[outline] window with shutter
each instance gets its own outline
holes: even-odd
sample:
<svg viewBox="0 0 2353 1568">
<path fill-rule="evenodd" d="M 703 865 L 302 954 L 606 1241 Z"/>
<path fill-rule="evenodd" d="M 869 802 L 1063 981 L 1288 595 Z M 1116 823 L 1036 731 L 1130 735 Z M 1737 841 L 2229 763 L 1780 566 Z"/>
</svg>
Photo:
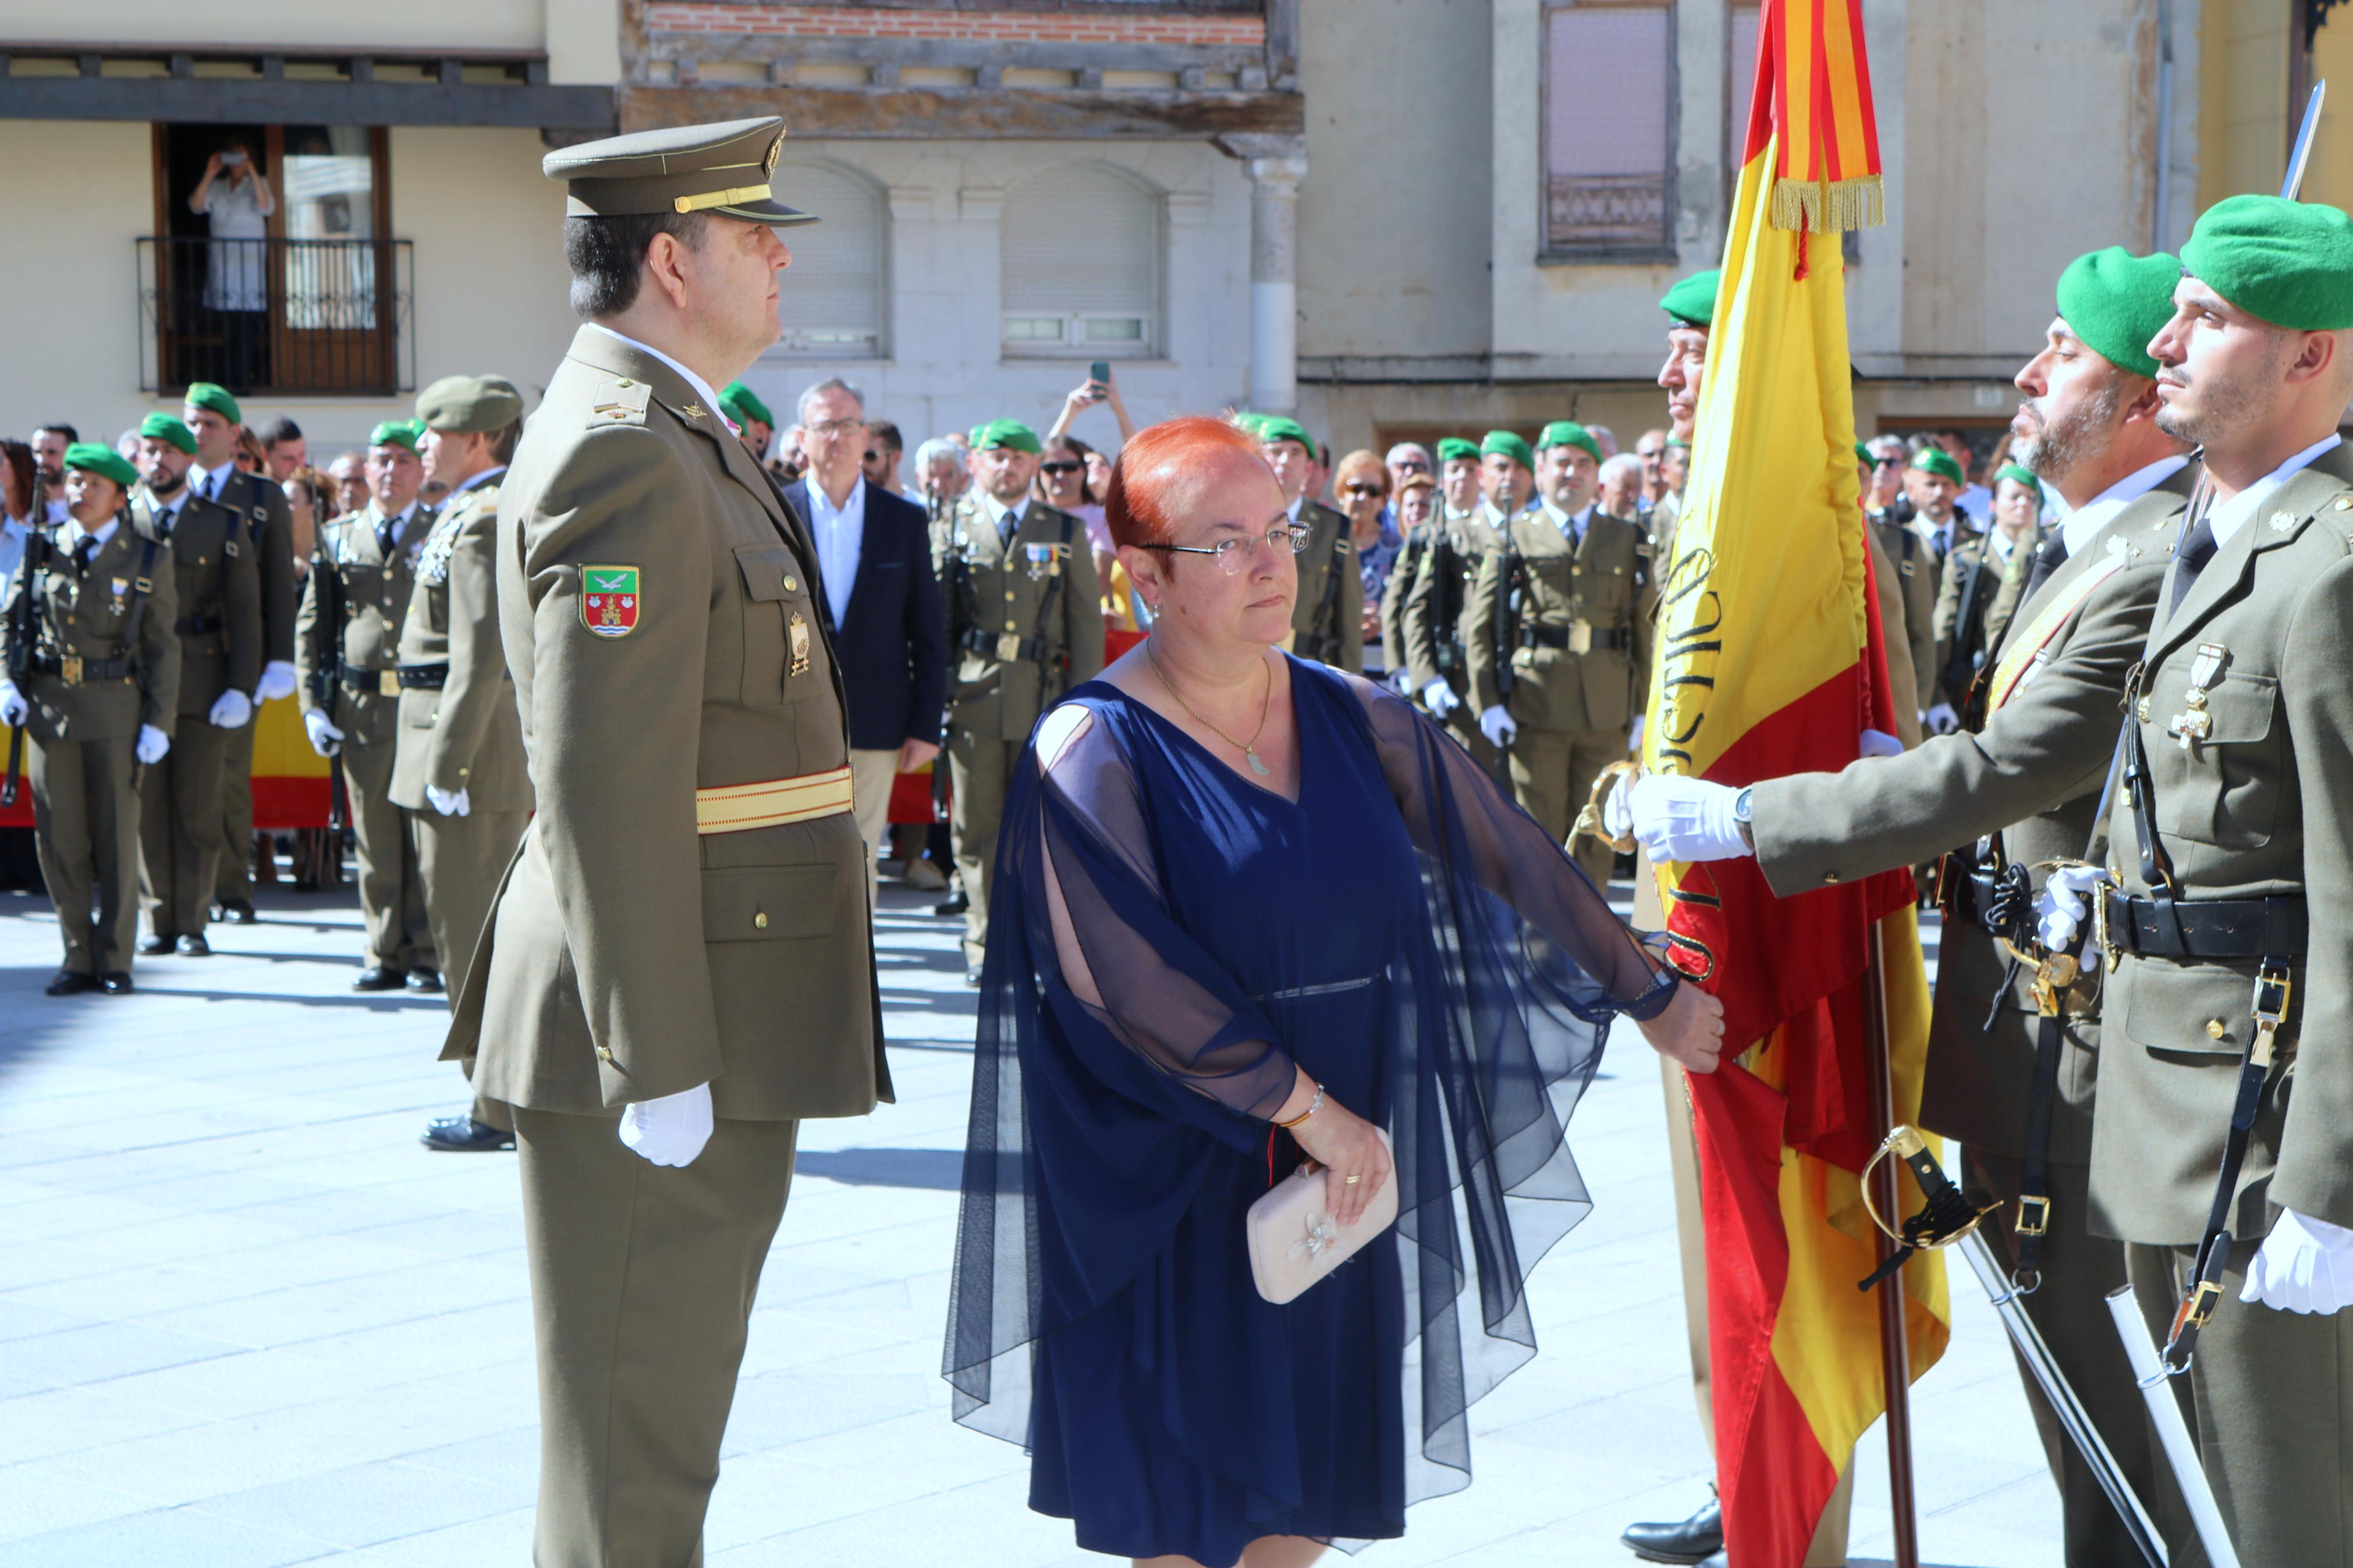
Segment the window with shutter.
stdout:
<svg viewBox="0 0 2353 1568">
<path fill-rule="evenodd" d="M 842 170 L 812 163 L 780 163 L 774 172 L 772 189 L 783 205 L 819 216 L 819 223 L 778 231 L 794 258 L 781 282 L 782 336 L 771 353 L 782 357 L 830 360 L 878 358 L 884 353 L 885 246 L 883 205 L 874 189 Z"/>
<path fill-rule="evenodd" d="M 1002 351 L 1007 357 L 1145 358 L 1156 353 L 1162 244 L 1160 202 L 1142 185 L 1105 165 L 1075 163 L 1040 171 L 1007 193 L 1001 214 Z"/>
<path fill-rule="evenodd" d="M 1542 124 L 1544 248 L 1548 258 L 1639 260 L 1672 258 L 1675 69 L 1672 10 L 1667 0 L 1553 0 L 1544 7 Z"/>
</svg>

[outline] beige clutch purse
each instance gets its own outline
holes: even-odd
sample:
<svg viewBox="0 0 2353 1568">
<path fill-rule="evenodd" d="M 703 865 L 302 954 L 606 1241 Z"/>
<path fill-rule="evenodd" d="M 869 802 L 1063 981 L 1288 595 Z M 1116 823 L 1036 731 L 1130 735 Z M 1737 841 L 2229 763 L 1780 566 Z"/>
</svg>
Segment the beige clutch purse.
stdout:
<svg viewBox="0 0 2353 1568">
<path fill-rule="evenodd" d="M 1355 1226 L 1341 1226 L 1331 1216 L 1325 1203 L 1326 1172 L 1321 1165 L 1306 1164 L 1250 1205 L 1246 1219 L 1246 1234 L 1254 1282 L 1263 1300 L 1279 1306 L 1296 1299 L 1394 1224 L 1398 1213 L 1398 1180 L 1394 1167 Z M 1388 1133 L 1380 1132 L 1385 1147 L 1390 1144 Z"/>
</svg>

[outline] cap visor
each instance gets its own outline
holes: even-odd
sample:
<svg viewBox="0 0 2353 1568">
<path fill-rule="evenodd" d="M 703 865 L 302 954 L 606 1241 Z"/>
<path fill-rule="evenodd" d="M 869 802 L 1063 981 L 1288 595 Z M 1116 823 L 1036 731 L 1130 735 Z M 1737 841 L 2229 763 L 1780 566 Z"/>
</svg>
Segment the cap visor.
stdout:
<svg viewBox="0 0 2353 1568">
<path fill-rule="evenodd" d="M 716 207 L 710 210 L 721 216 L 775 227 L 801 226 L 820 221 L 817 216 L 787 207 L 771 198 L 746 204 Z"/>
</svg>

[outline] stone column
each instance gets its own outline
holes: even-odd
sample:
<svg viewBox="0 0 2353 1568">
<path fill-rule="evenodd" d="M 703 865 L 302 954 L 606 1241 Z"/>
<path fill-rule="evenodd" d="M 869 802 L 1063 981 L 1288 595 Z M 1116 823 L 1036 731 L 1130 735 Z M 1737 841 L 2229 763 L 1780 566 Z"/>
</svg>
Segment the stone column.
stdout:
<svg viewBox="0 0 2353 1568">
<path fill-rule="evenodd" d="M 1218 139 L 1220 149 L 1244 163 L 1251 182 L 1251 245 L 1250 405 L 1259 412 L 1288 414 L 1295 411 L 1297 359 L 1296 238 L 1298 186 L 1307 171 L 1304 137 L 1239 133 Z"/>
</svg>

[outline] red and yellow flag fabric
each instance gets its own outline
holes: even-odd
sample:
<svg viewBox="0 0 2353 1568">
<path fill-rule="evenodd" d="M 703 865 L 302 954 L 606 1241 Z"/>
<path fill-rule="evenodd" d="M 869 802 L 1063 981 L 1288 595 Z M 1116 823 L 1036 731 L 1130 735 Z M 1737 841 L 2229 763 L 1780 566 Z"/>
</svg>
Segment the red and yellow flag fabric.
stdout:
<svg viewBox="0 0 2353 1568">
<path fill-rule="evenodd" d="M 1736 785 L 1795 772 L 1836 771 L 1858 759 L 1862 730 L 1894 731 L 1888 688 L 1859 500 L 1840 247 L 1809 236 L 1876 220 L 1879 173 L 1857 0 L 1766 0 L 1750 129 L 1698 405 L 1692 470 L 1664 584 L 1659 652 L 1645 735 L 1645 766 Z M 1856 1289 L 1876 1262 L 1859 1177 L 1883 1131 L 1871 1096 L 1864 995 L 1869 933 L 1875 923 L 1883 939 L 1895 1119 L 1915 1118 L 1930 1010 L 1907 871 L 1777 899 L 1748 858 L 1658 869 L 1674 960 L 1722 998 L 1737 1060 L 1689 1080 L 1703 1173 L 1716 1448 L 1730 1560 L 1740 1568 L 1798 1568 L 1857 1440 L 1884 1409 L 1877 1300 Z M 1935 1363 L 1949 1332 L 1942 1262 L 1927 1254 L 1905 1268 L 1912 1376 Z"/>
<path fill-rule="evenodd" d="M 256 827 L 265 830 L 327 826 L 331 765 L 310 747 L 297 700 L 288 698 L 260 705 L 252 721 L 256 725 L 253 790 Z M 21 783 L 16 805 L 0 808 L 0 826 L 30 826 L 35 825 L 30 784 Z M 0 761 L 5 761 L 5 748 L 12 732 L 0 726 Z M 201 722 L 201 719 L 183 718 L 181 723 Z"/>
</svg>

